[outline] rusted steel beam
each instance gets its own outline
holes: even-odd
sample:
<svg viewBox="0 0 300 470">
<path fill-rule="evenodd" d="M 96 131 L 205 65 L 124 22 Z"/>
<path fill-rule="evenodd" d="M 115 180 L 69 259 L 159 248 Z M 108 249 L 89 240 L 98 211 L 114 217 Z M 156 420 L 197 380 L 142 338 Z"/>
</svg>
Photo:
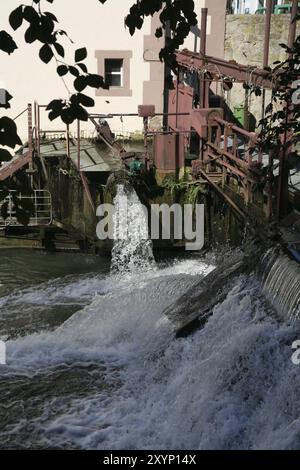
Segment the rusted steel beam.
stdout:
<svg viewBox="0 0 300 470">
<path fill-rule="evenodd" d="M 208 8 L 201 8 L 201 24 L 200 53 L 201 57 L 206 55 L 207 33 L 207 24 Z M 200 106 L 203 108 L 209 108 L 209 97 L 210 81 L 207 81 L 206 77 L 203 76 L 200 83 Z"/>
<path fill-rule="evenodd" d="M 31 162 L 32 155 L 30 151 L 29 151 L 23 155 L 21 155 L 17 158 L 15 159 L 9 164 L 5 166 L 0 169 L 0 181 L 3 181 L 10 177 L 25 166 Z"/>
<path fill-rule="evenodd" d="M 263 64 L 263 68 L 267 67 L 269 63 L 269 55 L 270 37 L 271 21 L 271 17 L 273 6 L 273 0 L 266 0 L 266 5 L 265 24 L 264 47 Z"/>
<path fill-rule="evenodd" d="M 199 70 L 204 69 L 212 74 L 212 78 L 219 77 L 219 74 L 233 78 L 236 82 L 243 83 L 249 81 L 249 76 L 251 76 L 252 84 L 256 86 L 263 86 L 261 87 L 272 89 L 274 85 L 273 84 L 269 77 L 269 71 L 254 67 L 250 68 L 248 66 L 240 64 L 234 61 L 228 61 L 221 59 L 208 56 L 202 56 L 189 51 L 179 51 L 176 55 L 178 65 L 186 68 Z"/>
<path fill-rule="evenodd" d="M 221 118 L 217 117 L 215 117 L 214 120 L 220 124 L 221 124 L 227 127 L 231 130 L 236 133 L 238 133 L 248 138 L 254 143 L 258 143 L 258 134 L 254 133 L 256 132 L 251 132 L 241 128 L 231 123 L 226 121 Z"/>
<path fill-rule="evenodd" d="M 202 55 L 206 55 L 207 32 L 207 24 L 208 8 L 201 8 L 201 30 L 200 35 L 201 33 L 200 40 L 200 54 Z"/>
<path fill-rule="evenodd" d="M 94 115 L 89 115 L 90 120 L 94 125 L 98 133 L 98 137 L 113 151 L 116 156 L 119 156 L 126 152 L 126 151 L 118 142 L 114 142 L 108 139 L 106 135 L 105 136 L 103 132 L 101 132 L 101 127 L 97 122 L 95 119 Z"/>
<path fill-rule="evenodd" d="M 241 170 L 220 159 L 222 156 L 221 155 L 218 157 L 219 159 L 216 159 L 214 155 L 212 153 L 208 152 L 207 155 L 212 158 L 211 162 L 216 161 L 217 164 L 221 166 L 230 170 L 231 172 L 232 173 L 244 179 L 246 179 L 252 183 L 254 183 L 257 181 L 251 177 Z"/>
<path fill-rule="evenodd" d="M 270 38 L 271 21 L 271 17 L 273 8 L 273 0 L 266 0 L 266 4 L 265 25 L 264 45 L 263 64 L 263 68 L 264 68 L 268 67 L 269 61 Z M 265 113 L 265 102 L 266 96 L 265 89 L 263 89 L 262 94 L 261 115 L 262 119 L 264 119 Z"/>
<path fill-rule="evenodd" d="M 31 157 L 30 167 L 31 171 L 33 167 L 33 122 L 32 109 L 32 105 L 30 104 L 28 104 L 28 149 L 30 153 Z"/>
<path fill-rule="evenodd" d="M 298 10 L 298 0 L 293 0 L 292 3 L 291 15 L 291 19 L 289 31 L 288 43 L 288 47 L 291 48 L 292 48 L 295 41 L 296 35 L 297 21 L 296 21 Z"/>
<path fill-rule="evenodd" d="M 248 163 L 243 160 L 235 156 L 231 153 L 220 148 L 214 144 L 210 142 L 208 142 L 207 145 L 214 150 L 220 154 L 228 158 L 238 164 L 242 168 L 246 170 L 250 169 L 249 168 Z"/>
<path fill-rule="evenodd" d="M 80 155 L 77 156 L 77 163 L 73 162 L 73 161 L 70 155 L 70 150 L 69 151 L 67 149 L 67 154 L 71 162 L 75 167 L 79 173 L 88 201 L 94 213 L 95 211 L 95 207 L 93 199 L 90 190 L 87 178 L 84 172 L 82 170 L 81 172 L 80 163 Z M 67 126 L 67 146 L 70 149 L 70 140 L 72 141 L 73 145 L 76 145 L 77 149 L 77 151 L 80 151 L 80 144 L 79 139 L 73 138 L 70 139 L 69 133 L 69 126 Z"/>
<path fill-rule="evenodd" d="M 81 129 L 80 120 L 77 120 L 77 164 L 79 172 L 81 168 L 81 134 L 80 136 Z"/>
<path fill-rule="evenodd" d="M 200 173 L 219 194 L 225 199 L 228 203 L 237 213 L 237 214 L 245 220 L 248 217 L 244 213 L 230 198 L 217 184 L 213 182 L 209 176 L 202 170 L 200 168 Z"/>
<path fill-rule="evenodd" d="M 94 213 L 95 211 L 95 206 L 91 195 L 90 190 L 86 176 L 83 171 L 81 171 L 79 170 L 80 175 L 88 200 L 93 211 Z"/>
</svg>

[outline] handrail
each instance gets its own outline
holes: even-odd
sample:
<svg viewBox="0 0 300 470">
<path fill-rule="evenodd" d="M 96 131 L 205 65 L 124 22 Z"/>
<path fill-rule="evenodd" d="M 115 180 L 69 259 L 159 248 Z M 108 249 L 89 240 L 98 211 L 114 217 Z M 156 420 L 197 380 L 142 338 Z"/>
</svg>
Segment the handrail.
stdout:
<svg viewBox="0 0 300 470">
<path fill-rule="evenodd" d="M 28 226 L 33 227 L 43 226 L 47 226 L 51 225 L 53 219 L 52 198 L 51 193 L 47 190 L 34 190 L 33 194 L 29 196 L 24 196 L 21 194 L 18 195 L 18 199 L 23 200 L 32 201 L 34 208 L 34 214 L 30 218 Z M 0 227 L 17 226 L 23 226 L 23 224 L 19 223 L 17 219 L 13 201 L 12 193 L 17 193 L 13 189 L 6 198 L 2 202 L 0 206 L 6 202 L 8 202 L 8 216 L 5 221 L 0 215 Z"/>
<path fill-rule="evenodd" d="M 24 114 L 28 111 L 28 107 L 26 107 L 23 111 L 14 118 L 13 117 L 13 121 L 15 121 Z"/>
</svg>

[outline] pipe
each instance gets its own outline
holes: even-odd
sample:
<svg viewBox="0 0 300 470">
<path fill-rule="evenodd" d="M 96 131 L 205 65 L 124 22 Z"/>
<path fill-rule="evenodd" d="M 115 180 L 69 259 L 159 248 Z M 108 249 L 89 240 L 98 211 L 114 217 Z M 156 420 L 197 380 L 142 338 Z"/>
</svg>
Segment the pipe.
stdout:
<svg viewBox="0 0 300 470">
<path fill-rule="evenodd" d="M 202 58 L 206 55 L 207 43 L 207 26 L 208 8 L 202 8 L 201 11 L 201 22 L 200 45 L 200 54 Z M 210 83 L 205 81 L 206 80 L 201 80 L 200 103 L 201 107 L 204 108 L 208 108 L 209 106 L 209 93 Z"/>
<path fill-rule="evenodd" d="M 263 68 L 264 68 L 268 67 L 269 63 L 269 58 L 270 40 L 271 20 L 271 16 L 273 8 L 273 0 L 266 0 L 266 4 L 265 25 L 264 48 L 263 63 Z M 266 92 L 264 88 L 263 87 L 262 96 L 262 109 L 261 113 L 262 119 L 264 119 L 265 113 L 265 100 Z"/>
<path fill-rule="evenodd" d="M 167 79 L 171 74 L 171 69 L 169 64 L 165 62 L 164 71 L 164 79 L 163 108 L 163 126 L 164 130 L 168 130 L 168 114 L 167 116 L 169 109 L 169 88 Z M 168 43 L 171 38 L 171 28 L 169 20 L 166 24 L 165 31 L 165 47 L 168 47 Z"/>
<path fill-rule="evenodd" d="M 205 55 L 206 55 L 207 35 L 207 24 L 208 8 L 201 8 L 201 24 L 200 43 L 200 54 Z"/>
<path fill-rule="evenodd" d="M 270 38 L 271 20 L 271 16 L 273 8 L 273 0 L 266 0 L 266 6 L 265 23 L 265 27 L 264 46 L 263 65 L 263 69 L 269 65 L 269 54 Z"/>
<path fill-rule="evenodd" d="M 292 4 L 291 15 L 291 20 L 289 32 L 288 45 L 289 48 L 292 48 L 295 41 L 296 35 L 297 22 L 296 19 L 298 11 L 298 0 L 293 0 Z"/>
<path fill-rule="evenodd" d="M 80 124 L 80 120 L 77 120 L 77 161 L 78 171 L 82 170 L 81 169 L 81 144 L 80 140 L 81 138 L 80 131 L 81 127 Z"/>
</svg>

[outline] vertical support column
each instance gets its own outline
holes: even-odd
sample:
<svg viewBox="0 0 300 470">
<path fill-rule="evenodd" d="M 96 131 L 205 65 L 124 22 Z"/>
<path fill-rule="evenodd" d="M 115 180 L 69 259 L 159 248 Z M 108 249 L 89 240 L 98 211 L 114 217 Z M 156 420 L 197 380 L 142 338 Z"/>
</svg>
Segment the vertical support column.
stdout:
<svg viewBox="0 0 300 470">
<path fill-rule="evenodd" d="M 32 170 L 33 168 L 33 123 L 32 108 L 32 104 L 28 104 L 28 148 L 31 155 L 31 160 L 29 165 L 29 169 Z"/>
<path fill-rule="evenodd" d="M 200 53 L 202 57 L 205 57 L 206 53 L 207 41 L 207 26 L 208 8 L 202 8 L 201 11 L 201 23 L 200 46 Z M 200 97 L 200 106 L 203 108 L 208 108 L 209 106 L 209 94 L 210 82 L 206 80 L 206 79 L 205 75 L 202 80 L 201 86 Z"/>
<path fill-rule="evenodd" d="M 282 137 L 282 150 L 279 159 L 279 176 L 278 181 L 277 204 L 277 215 L 279 219 L 284 217 L 287 212 L 289 199 L 288 186 L 289 170 L 286 161 L 288 153 L 291 147 L 289 143 L 290 141 L 290 133 L 286 129 Z M 288 45 L 291 49 L 295 40 L 297 23 L 296 18 L 298 10 L 298 0 L 293 0 L 292 4 L 290 28 L 289 31 Z M 290 101 L 285 103 L 286 118 L 285 121 L 286 127 L 289 121 L 293 118 L 293 106 Z M 292 54 L 289 54 L 289 58 L 292 58 Z"/>
<path fill-rule="evenodd" d="M 293 0 L 292 3 L 291 15 L 291 19 L 289 31 L 288 43 L 288 47 L 291 49 L 295 41 L 296 35 L 297 22 L 296 20 L 298 9 L 298 0 Z"/>
<path fill-rule="evenodd" d="M 66 139 L 67 155 L 69 159 L 70 157 L 70 145 L 69 130 L 69 125 L 67 125 L 66 135 Z"/>
<path fill-rule="evenodd" d="M 80 120 L 77 120 L 77 161 L 78 171 L 81 171 L 81 141 L 80 128 L 81 130 L 80 124 Z"/>
<path fill-rule="evenodd" d="M 40 122 L 40 107 L 37 103 L 37 151 L 39 158 L 40 156 L 40 141 L 41 137 Z"/>
<path fill-rule="evenodd" d="M 274 177 L 273 172 L 273 151 L 269 151 L 269 162 L 268 167 L 269 165 L 267 176 L 267 203 L 266 214 L 268 221 L 272 221 L 271 220 L 273 216 L 273 181 Z"/>
<path fill-rule="evenodd" d="M 148 146 L 148 117 L 144 117 L 143 119 L 144 127 L 144 146 L 145 164 L 146 168 L 148 168 L 149 161 Z"/>
<path fill-rule="evenodd" d="M 168 131 L 168 127 L 169 99 L 169 90 L 167 81 L 167 77 L 171 74 L 171 69 L 169 65 L 165 63 L 164 74 L 164 103 L 163 114 L 164 112 L 163 121 L 163 127 L 165 131 Z M 168 41 L 171 37 L 171 33 L 170 22 L 167 22 L 165 30 L 165 46 L 169 45 L 168 44 Z"/>
<path fill-rule="evenodd" d="M 226 124 L 224 127 L 224 152 L 227 152 L 228 150 L 228 127 Z M 227 170 L 225 166 L 223 166 L 222 177 L 222 185 L 224 189 L 224 187 L 227 181 Z M 222 160 L 225 160 L 226 157 L 225 156 L 221 156 Z"/>
<path fill-rule="evenodd" d="M 207 34 L 207 24 L 208 8 L 202 8 L 201 11 L 201 27 L 200 46 L 200 53 L 201 55 L 205 55 L 206 54 Z"/>
<path fill-rule="evenodd" d="M 266 0 L 266 4 L 265 25 L 264 48 L 263 63 L 263 68 L 268 67 L 269 63 L 269 58 L 270 40 L 271 18 L 273 7 L 273 0 Z M 266 93 L 264 88 L 263 87 L 262 96 L 262 109 L 261 113 L 262 119 L 264 119 L 265 113 L 265 97 Z"/>
</svg>

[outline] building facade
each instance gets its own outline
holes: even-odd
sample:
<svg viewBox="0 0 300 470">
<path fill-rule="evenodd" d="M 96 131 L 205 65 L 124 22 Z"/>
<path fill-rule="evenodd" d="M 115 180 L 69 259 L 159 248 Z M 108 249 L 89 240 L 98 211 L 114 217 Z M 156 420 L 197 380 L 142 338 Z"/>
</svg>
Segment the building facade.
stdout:
<svg viewBox="0 0 300 470">
<path fill-rule="evenodd" d="M 109 90 L 100 89 L 96 90 L 88 88 L 84 92 L 95 99 L 95 108 L 91 111 L 101 114 L 136 114 L 139 104 L 154 104 L 158 113 L 163 112 L 164 67 L 159 58 L 159 52 L 164 43 L 164 39 L 154 37 L 159 21 L 158 15 L 147 19 L 141 31 L 137 31 L 134 36 L 130 36 L 129 31 L 124 26 L 124 19 L 135 0 L 109 0 L 103 5 L 98 2 L 89 2 L 88 8 L 85 2 L 75 2 L 71 0 L 62 0 L 47 5 L 47 9 L 55 14 L 60 22 L 60 28 L 65 29 L 75 45 L 64 39 L 67 55 L 66 62 L 72 64 L 75 49 L 85 46 L 89 54 L 86 63 L 90 73 L 98 73 L 104 76 L 111 85 Z M 46 104 L 56 98 L 68 98 L 67 88 L 72 89 L 72 81 L 64 81 L 56 75 L 56 64 L 54 59 L 47 65 L 40 61 L 38 55 L 40 44 L 34 43 L 29 45 L 24 42 L 25 25 L 13 33 L 19 49 L 11 56 L 1 53 L 0 87 L 6 88 L 13 96 L 11 103 L 12 108 L 5 113 L 13 118 L 26 107 L 27 103 L 33 103 L 36 99 L 39 104 Z M 223 39 L 225 35 L 226 0 L 196 0 L 195 5 L 200 25 L 201 19 L 201 8 L 209 6 L 207 49 L 208 54 L 223 57 L 224 53 Z M 118 117 L 108 121 L 114 131 L 121 134 L 140 132 L 142 128 L 142 120 L 137 117 Z M 8 19 L 10 12 L 20 4 L 20 0 L 0 2 L 1 28 L 9 31 Z M 200 28 L 195 27 L 183 46 L 193 50 L 200 50 Z M 57 129 L 59 121 L 49 122 L 45 111 L 40 122 L 43 129 Z M 25 138 L 27 124 L 25 118 L 17 121 L 21 136 Z M 86 132 L 92 129 L 91 125 L 83 123 L 82 128 Z M 215 41 L 216 34 L 220 40 Z"/>
</svg>

